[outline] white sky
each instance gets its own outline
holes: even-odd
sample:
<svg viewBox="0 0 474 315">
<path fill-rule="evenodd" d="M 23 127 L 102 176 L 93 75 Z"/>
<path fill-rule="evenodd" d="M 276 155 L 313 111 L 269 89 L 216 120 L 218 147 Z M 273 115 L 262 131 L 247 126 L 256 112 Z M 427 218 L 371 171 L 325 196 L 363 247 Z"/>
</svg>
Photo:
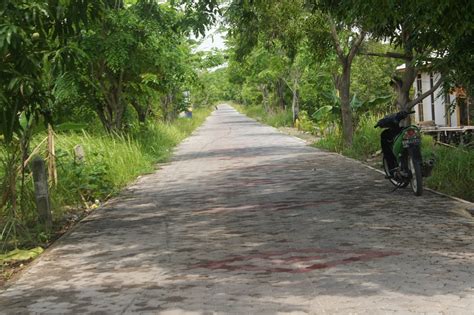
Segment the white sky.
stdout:
<svg viewBox="0 0 474 315">
<path fill-rule="evenodd" d="M 213 49 L 217 49 L 221 50 L 226 48 L 225 39 L 226 33 L 219 31 L 219 28 L 223 22 L 223 16 L 217 15 L 215 24 L 206 32 L 206 36 L 202 42 L 197 48 L 198 51 L 209 51 Z M 202 41 L 202 38 L 198 39 Z"/>
<path fill-rule="evenodd" d="M 213 27 L 207 32 L 206 36 L 202 42 L 197 48 L 198 51 L 209 51 L 213 49 L 225 49 L 226 47 L 224 40 L 225 40 L 225 34 L 222 33 L 218 31 L 218 27 L 216 26 L 214 27 Z"/>
</svg>

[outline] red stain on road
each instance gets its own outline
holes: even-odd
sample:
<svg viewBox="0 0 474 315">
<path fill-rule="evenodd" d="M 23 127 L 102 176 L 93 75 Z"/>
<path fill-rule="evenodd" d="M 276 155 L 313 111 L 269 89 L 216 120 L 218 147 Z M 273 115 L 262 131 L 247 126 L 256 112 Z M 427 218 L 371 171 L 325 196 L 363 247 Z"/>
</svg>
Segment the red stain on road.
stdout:
<svg viewBox="0 0 474 315">
<path fill-rule="evenodd" d="M 281 251 L 255 253 L 250 255 L 229 257 L 223 260 L 209 261 L 191 266 L 191 269 L 201 268 L 214 270 L 241 271 L 267 272 L 301 273 L 330 268 L 343 265 L 359 262 L 363 262 L 401 254 L 398 252 L 367 250 L 351 250 L 329 249 L 321 249 L 309 248 L 307 249 L 300 249 Z"/>
</svg>

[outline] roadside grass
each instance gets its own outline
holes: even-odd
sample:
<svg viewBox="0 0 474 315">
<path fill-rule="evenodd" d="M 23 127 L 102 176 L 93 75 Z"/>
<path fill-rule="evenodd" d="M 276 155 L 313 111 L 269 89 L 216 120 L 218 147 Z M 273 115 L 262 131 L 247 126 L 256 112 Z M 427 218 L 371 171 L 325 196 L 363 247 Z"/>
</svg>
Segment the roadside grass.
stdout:
<svg viewBox="0 0 474 315">
<path fill-rule="evenodd" d="M 38 223 L 38 217 L 34 205 L 33 184 L 31 174 L 27 173 L 24 189 L 23 200 L 18 196 L 18 204 L 22 204 L 14 214 L 6 207 L 0 210 L 0 234 L 6 223 L 13 220 L 10 216 L 15 216 L 14 220 L 20 228 L 0 235 L 0 251 L 4 252 L 16 248 L 29 248 L 39 245 L 44 246 L 67 226 L 77 221 L 84 215 L 118 192 L 139 175 L 153 171 L 155 163 L 166 161 L 171 156 L 173 148 L 194 131 L 206 119 L 211 109 L 203 108 L 194 110 L 192 119 L 180 118 L 170 123 L 159 122 L 133 126 L 127 134 L 121 134 L 109 135 L 102 132 L 62 132 L 57 134 L 55 138 L 56 146 L 56 159 L 58 178 L 58 185 L 50 187 L 50 193 L 53 216 L 53 230 L 52 234 L 47 233 Z M 74 161 L 74 147 L 78 145 L 82 146 L 85 153 L 85 157 L 83 162 Z M 40 134 L 32 140 L 32 147 L 39 143 L 46 135 Z M 39 152 L 40 156 L 46 156 L 46 148 Z M 0 167 L 0 174 L 5 174 L 5 170 Z M 0 270 L 4 263 L 0 260 Z M 0 154 L 5 151 L 0 150 Z"/>
<path fill-rule="evenodd" d="M 276 128 L 283 127 L 288 127 L 292 126 L 292 112 L 288 110 L 277 109 L 273 109 L 267 113 L 264 107 L 260 105 L 243 105 L 232 103 L 232 105 L 237 111 L 268 125 L 272 126 Z"/>
<path fill-rule="evenodd" d="M 58 185 L 52 188 L 51 193 L 55 217 L 57 219 L 61 218 L 63 206 L 71 206 L 75 208 L 80 208 L 99 199 L 99 202 L 119 190 L 131 180 L 139 174 L 151 171 L 153 160 L 152 156 L 144 152 L 140 144 L 129 136 L 123 135 L 95 135 L 85 132 L 80 133 L 62 134 L 56 135 L 56 144 L 57 148 L 56 157 L 58 176 Z M 85 153 L 84 163 L 74 161 L 74 148 L 77 144 L 82 146 Z"/>
<path fill-rule="evenodd" d="M 426 179 L 426 184 L 431 188 L 447 194 L 462 198 L 469 201 L 474 202 L 474 149 L 454 148 L 436 145 L 432 138 L 426 137 L 423 142 L 424 156 L 433 156 L 436 162 L 432 175 Z"/>
<path fill-rule="evenodd" d="M 425 179 L 426 186 L 446 194 L 461 198 L 469 201 L 474 202 L 474 150 L 467 148 L 461 148 L 447 147 L 436 145 L 433 139 L 428 136 L 423 136 L 422 147 L 423 158 L 435 158 L 435 166 L 431 176 Z M 339 153 L 360 160 L 365 161 L 376 154 L 380 149 L 380 136 L 381 130 L 373 127 L 380 117 L 366 116 L 361 118 L 354 134 L 353 145 L 351 149 L 343 149 L 342 133 L 338 129 L 322 138 L 320 141 L 314 144 L 316 147 Z"/>
</svg>

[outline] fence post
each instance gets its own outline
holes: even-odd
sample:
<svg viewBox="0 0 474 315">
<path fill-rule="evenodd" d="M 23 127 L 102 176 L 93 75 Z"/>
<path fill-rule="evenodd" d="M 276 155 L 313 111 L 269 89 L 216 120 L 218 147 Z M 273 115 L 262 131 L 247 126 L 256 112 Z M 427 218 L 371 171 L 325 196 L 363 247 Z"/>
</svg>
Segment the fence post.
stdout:
<svg viewBox="0 0 474 315">
<path fill-rule="evenodd" d="M 82 164 L 84 161 L 85 163 L 85 152 L 82 146 L 80 145 L 76 145 L 74 148 L 74 156 L 75 162 L 78 164 Z"/>
<path fill-rule="evenodd" d="M 52 225 L 52 219 L 48 189 L 48 179 L 47 172 L 44 160 L 41 157 L 37 156 L 32 160 L 32 166 L 34 185 L 35 195 L 35 199 L 40 221 L 49 229 Z"/>
</svg>

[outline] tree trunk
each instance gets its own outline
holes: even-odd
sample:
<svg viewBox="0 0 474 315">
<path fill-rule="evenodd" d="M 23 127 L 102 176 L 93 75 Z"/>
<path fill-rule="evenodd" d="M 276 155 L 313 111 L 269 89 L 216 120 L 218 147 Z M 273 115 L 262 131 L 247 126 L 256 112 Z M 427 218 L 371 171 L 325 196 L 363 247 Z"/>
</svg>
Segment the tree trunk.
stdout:
<svg viewBox="0 0 474 315">
<path fill-rule="evenodd" d="M 285 84 L 284 80 L 280 78 L 277 82 L 277 88 L 278 104 L 279 108 L 284 109 L 286 109 L 286 106 L 284 94 Z"/>
<path fill-rule="evenodd" d="M 107 121 L 106 127 L 109 128 L 109 131 L 120 131 L 122 128 L 122 121 L 125 108 L 121 99 L 119 91 L 112 87 L 109 92 L 109 96 L 106 100 L 106 112 L 105 117 Z"/>
<path fill-rule="evenodd" d="M 293 84 L 293 86 L 292 93 L 293 91 L 292 106 L 292 110 L 293 126 L 295 126 L 296 119 L 298 118 L 299 112 L 299 86 L 298 81 L 295 77 Z"/>
<path fill-rule="evenodd" d="M 406 67 L 401 77 L 392 77 L 391 85 L 397 93 L 396 104 L 395 102 L 396 107 L 400 110 L 404 110 L 408 111 L 412 108 L 407 108 L 410 101 L 410 90 L 417 75 L 417 70 L 413 64 L 413 60 L 407 61 L 405 65 Z M 402 126 L 408 126 L 411 122 L 410 115 L 402 122 Z"/>
<path fill-rule="evenodd" d="M 350 81 L 351 69 L 350 64 L 346 61 L 343 66 L 342 72 L 337 81 L 337 88 L 339 92 L 341 105 L 341 111 L 343 134 L 344 147 L 351 147 L 353 138 L 353 125 L 350 95 Z"/>
<path fill-rule="evenodd" d="M 265 110 L 265 112 L 269 113 L 268 98 L 268 90 L 266 84 L 261 84 L 260 87 L 261 87 L 262 95 L 262 100 L 263 106 Z"/>
<path fill-rule="evenodd" d="M 410 101 L 410 91 L 414 81 L 415 81 L 417 74 L 417 69 L 413 66 L 412 62 L 406 62 L 406 68 L 402 76 L 401 80 L 398 80 L 396 85 L 397 97 L 397 105 L 400 110 L 408 110 L 407 106 Z"/>
<path fill-rule="evenodd" d="M 340 40 L 335 23 L 331 16 L 328 16 L 328 20 L 333 41 L 339 61 L 342 67 L 342 73 L 336 77 L 336 87 L 340 94 L 343 135 L 344 147 L 351 147 L 353 138 L 353 130 L 352 111 L 350 101 L 350 86 L 351 82 L 350 79 L 352 62 L 356 54 L 366 35 L 366 31 L 361 31 L 358 36 L 349 44 L 349 51 L 346 55 L 341 45 Z"/>
<path fill-rule="evenodd" d="M 145 123 L 146 121 L 147 115 L 147 111 L 145 110 L 138 112 L 138 119 L 140 123 Z"/>
<path fill-rule="evenodd" d="M 148 105 L 146 109 L 142 107 L 137 100 L 132 100 L 131 103 L 132 107 L 134 108 L 137 114 L 138 119 L 140 123 L 145 123 L 149 111 L 148 109 Z"/>
<path fill-rule="evenodd" d="M 104 97 L 104 101 L 102 105 L 97 107 L 97 111 L 100 119 L 104 127 L 108 132 L 119 131 L 122 129 L 122 123 L 125 110 L 125 104 L 122 98 L 122 91 L 123 71 L 119 74 L 108 74 L 107 76 L 108 80 L 103 80 L 98 78 L 100 89 L 100 91 Z"/>
<path fill-rule="evenodd" d="M 110 125 L 108 120 L 105 116 L 105 112 L 103 107 L 98 107 L 97 106 L 96 111 L 101 122 L 105 130 L 108 132 L 112 131 L 112 129 L 111 125 Z"/>
<path fill-rule="evenodd" d="M 168 93 L 161 98 L 161 102 L 163 114 L 163 117 L 165 121 L 169 122 L 171 121 L 173 117 L 172 108 L 173 99 L 173 95 L 170 91 L 170 93 Z"/>
</svg>

